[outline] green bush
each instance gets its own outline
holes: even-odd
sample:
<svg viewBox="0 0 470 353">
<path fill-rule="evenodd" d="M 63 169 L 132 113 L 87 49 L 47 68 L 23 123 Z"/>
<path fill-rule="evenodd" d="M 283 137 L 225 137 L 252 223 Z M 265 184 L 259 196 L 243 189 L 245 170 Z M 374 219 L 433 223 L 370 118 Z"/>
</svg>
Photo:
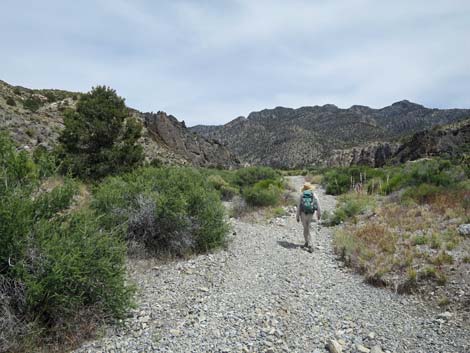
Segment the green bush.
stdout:
<svg viewBox="0 0 470 353">
<path fill-rule="evenodd" d="M 370 197 L 366 195 L 362 195 L 353 193 L 341 195 L 339 206 L 335 210 L 333 214 L 329 220 L 329 225 L 337 225 L 343 222 L 347 219 L 355 216 L 366 211 L 368 209 L 372 208 L 374 204 L 374 200 Z"/>
<path fill-rule="evenodd" d="M 43 93 L 43 94 L 47 99 L 49 103 L 52 103 L 58 100 L 58 98 L 54 93 L 53 91 L 47 91 Z"/>
<path fill-rule="evenodd" d="M 209 184 L 210 184 L 220 193 L 222 200 L 230 200 L 235 196 L 239 194 L 239 193 L 238 189 L 232 186 L 226 181 L 225 181 L 223 177 L 219 175 L 210 175 L 207 180 L 208 180 Z"/>
<path fill-rule="evenodd" d="M 24 153 L 17 153 L 11 141 L 0 134 L 0 200 L 0 295 L 0 313 L 8 314 L 0 322 L 0 346 L 12 347 L 24 344 L 21 340 L 33 340 L 53 335 L 60 341 L 76 330 L 76 320 L 81 322 L 107 318 L 121 318 L 131 303 L 132 288 L 125 284 L 125 244 L 111 232 L 101 229 L 95 213 L 86 209 L 74 211 L 72 206 L 78 190 L 77 182 L 66 178 L 64 183 L 48 192 L 41 190 L 40 168 Z"/>
<path fill-rule="evenodd" d="M 6 104 L 10 106 L 16 106 L 16 102 L 15 101 L 12 97 L 8 97 L 6 100 Z"/>
<path fill-rule="evenodd" d="M 347 192 L 350 189 L 351 183 L 350 177 L 345 174 L 340 174 L 334 171 L 330 172 L 327 172 L 323 180 L 326 185 L 326 194 L 337 195 Z"/>
<path fill-rule="evenodd" d="M 268 179 L 257 182 L 254 186 L 245 188 L 243 192 L 243 196 L 246 201 L 249 205 L 256 206 L 275 206 L 280 202 L 282 194 L 282 188 L 279 181 L 273 180 Z"/>
<path fill-rule="evenodd" d="M 266 167 L 250 167 L 246 168 L 242 168 L 236 171 L 235 183 L 241 187 L 252 186 L 258 182 L 267 179 L 272 180 L 276 180 L 280 178 L 280 174 L 272 168 Z"/>
<path fill-rule="evenodd" d="M 158 254 L 162 253 L 174 255 L 180 255 L 193 251 L 197 252 L 206 251 L 222 244 L 229 228 L 224 219 L 224 210 L 217 192 L 211 187 L 202 174 L 192 168 L 156 168 L 146 167 L 122 176 L 108 178 L 97 188 L 92 205 L 101 215 L 100 219 L 102 226 L 108 229 L 119 228 L 126 239 L 144 244 L 145 248 Z"/>
<path fill-rule="evenodd" d="M 52 218 L 53 216 L 69 207 L 72 203 L 74 196 L 77 195 L 79 190 L 78 183 L 70 179 L 66 179 L 63 185 L 56 187 L 49 192 L 42 193 L 33 201 L 34 215 L 35 220 Z"/>
<path fill-rule="evenodd" d="M 122 318 L 131 303 L 132 288 L 125 285 L 125 246 L 110 233 L 100 231 L 95 214 L 88 211 L 81 211 L 56 222 L 43 220 L 37 223 L 34 228 L 34 248 L 42 256 L 35 258 L 27 258 L 17 264 L 14 270 L 18 273 L 26 288 L 28 306 L 27 310 L 35 321 L 39 320 L 46 327 L 54 327 L 58 324 L 68 323 L 73 331 L 73 322 L 69 322 L 77 313 L 82 312 L 89 308 L 95 311 L 94 315 L 99 314 L 116 318 Z"/>
<path fill-rule="evenodd" d="M 43 146 L 38 146 L 34 151 L 32 156 L 33 160 L 37 167 L 40 178 L 48 177 L 53 175 L 57 173 L 58 168 L 58 164 L 56 156 L 54 153 L 50 152 Z"/>
<path fill-rule="evenodd" d="M 144 157 L 142 146 L 136 142 L 140 138 L 142 126 L 136 120 L 129 117 L 129 112 L 122 98 L 118 96 L 113 89 L 102 86 L 98 86 L 88 93 L 80 96 L 76 110 L 67 110 L 64 119 L 65 127 L 59 138 L 60 143 L 59 154 L 62 159 L 62 171 L 86 179 L 100 179 L 106 176 L 130 171 L 142 162 Z"/>
<path fill-rule="evenodd" d="M 443 190 L 442 188 L 434 185 L 424 183 L 416 187 L 411 187 L 407 188 L 405 192 L 403 193 L 401 199 L 405 199 L 409 198 L 421 204 L 429 202 L 430 198 L 436 195 Z"/>
<path fill-rule="evenodd" d="M 31 160 L 26 152 L 24 150 L 17 154 L 15 147 L 12 142 L 6 134 L 0 133 L 0 195 L 4 194 L 7 189 L 11 190 L 18 186 L 25 185 L 25 186 L 37 181 L 38 177 L 36 165 Z"/>
<path fill-rule="evenodd" d="M 23 106 L 24 108 L 33 112 L 35 112 L 42 106 L 42 102 L 37 98 L 33 97 L 29 97 L 23 102 Z"/>
</svg>

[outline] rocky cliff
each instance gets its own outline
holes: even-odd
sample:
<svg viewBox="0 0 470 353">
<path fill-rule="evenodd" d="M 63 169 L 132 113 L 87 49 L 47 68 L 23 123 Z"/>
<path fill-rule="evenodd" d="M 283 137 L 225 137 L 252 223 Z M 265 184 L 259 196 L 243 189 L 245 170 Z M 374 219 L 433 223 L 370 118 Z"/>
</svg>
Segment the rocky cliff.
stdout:
<svg viewBox="0 0 470 353">
<path fill-rule="evenodd" d="M 0 131 L 7 131 L 20 149 L 33 149 L 40 145 L 49 149 L 54 146 L 63 127 L 63 114 L 66 109 L 73 109 L 81 93 L 58 90 L 35 90 L 22 87 L 12 86 L 0 80 Z M 237 158 L 224 146 L 217 142 L 200 136 L 186 128 L 185 124 L 180 122 L 174 117 L 162 112 L 156 114 L 139 112 L 133 109 L 129 109 L 132 116 L 142 121 L 143 131 L 142 136 L 139 142 L 143 145 L 145 154 L 148 161 L 155 160 L 163 164 L 186 165 L 230 168 L 239 166 Z"/>
<path fill-rule="evenodd" d="M 145 113 L 141 115 L 148 133 L 156 140 L 164 144 L 170 150 L 183 157 L 196 166 L 210 167 L 231 168 L 239 165 L 239 161 L 225 146 L 214 140 L 209 140 L 186 128 L 184 122 L 179 122 L 173 115 L 168 115 L 164 112 L 155 113 Z"/>
<path fill-rule="evenodd" d="M 304 107 L 296 109 L 279 107 L 251 113 L 247 118 L 240 117 L 222 126 L 196 126 L 191 129 L 209 138 L 218 140 L 238 155 L 243 162 L 287 168 L 303 167 L 313 165 L 346 165 L 352 163 L 365 163 L 379 166 L 386 159 L 395 153 L 397 146 L 396 141 L 405 136 L 437 125 L 450 123 L 470 116 L 470 109 L 449 109 L 445 110 L 431 109 L 405 100 L 380 109 L 374 109 L 364 106 L 355 105 L 347 109 L 342 109 L 330 104 L 322 106 Z"/>
<path fill-rule="evenodd" d="M 399 148 L 401 144 L 394 142 L 389 143 L 385 142 L 386 143 L 373 143 L 348 149 L 333 150 L 329 156 L 326 159 L 324 164 L 329 167 L 343 167 L 355 165 L 365 165 L 373 167 L 381 167 L 388 163 L 393 157 Z"/>
<path fill-rule="evenodd" d="M 439 156 L 449 158 L 466 158 L 470 157 L 470 118 L 456 123 L 437 127 L 419 132 L 407 139 L 396 151 L 390 160 L 395 163 L 400 163 L 421 158 L 428 157 Z"/>
</svg>

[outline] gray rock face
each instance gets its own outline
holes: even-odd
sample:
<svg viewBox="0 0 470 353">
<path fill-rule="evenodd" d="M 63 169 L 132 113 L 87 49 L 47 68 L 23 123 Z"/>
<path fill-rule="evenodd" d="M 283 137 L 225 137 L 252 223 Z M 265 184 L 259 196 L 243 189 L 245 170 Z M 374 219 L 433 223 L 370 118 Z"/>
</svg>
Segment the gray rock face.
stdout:
<svg viewBox="0 0 470 353">
<path fill-rule="evenodd" d="M 362 106 L 353 106 L 348 109 L 341 109 L 333 105 L 306 107 L 295 109 L 279 107 L 251 113 L 247 118 L 240 117 L 222 126 L 196 126 L 191 129 L 209 138 L 218 139 L 235 153 L 243 162 L 289 168 L 328 164 L 333 165 L 335 161 L 340 165 L 354 164 L 357 159 L 360 163 L 378 166 L 396 150 L 396 146 L 390 142 L 407 135 L 441 124 L 447 124 L 470 116 L 470 109 L 451 109 L 445 110 L 431 109 L 406 101 L 401 101 L 381 109 L 374 109 Z M 371 147 L 365 146 L 371 142 L 375 144 Z"/>
<path fill-rule="evenodd" d="M 430 156 L 436 156 L 457 157 L 462 155 L 470 147 L 470 118 L 458 123 L 416 133 L 407 141 L 400 146 L 393 157 L 396 162 L 404 162 Z"/>
<path fill-rule="evenodd" d="M 332 151 L 331 155 L 327 159 L 325 164 L 332 167 L 358 165 L 365 165 L 375 167 L 381 167 L 385 165 L 387 161 L 391 159 L 399 148 L 399 143 L 373 143 L 360 147 L 355 147 L 350 149 L 336 150 Z"/>
<path fill-rule="evenodd" d="M 184 122 L 179 122 L 173 115 L 168 115 L 164 112 L 159 112 L 155 114 L 151 113 L 145 113 L 141 115 L 148 131 L 153 135 L 155 139 L 161 141 L 171 150 L 189 160 L 193 165 L 207 167 L 213 167 L 232 168 L 239 165 L 239 161 L 227 148 L 216 141 L 207 139 L 187 129 Z"/>
</svg>

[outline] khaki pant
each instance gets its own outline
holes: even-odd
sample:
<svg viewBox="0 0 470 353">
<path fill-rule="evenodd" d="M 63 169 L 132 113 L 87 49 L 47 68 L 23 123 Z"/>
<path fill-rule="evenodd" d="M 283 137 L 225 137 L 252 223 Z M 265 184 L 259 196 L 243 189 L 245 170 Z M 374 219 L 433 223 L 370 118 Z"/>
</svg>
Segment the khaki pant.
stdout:
<svg viewBox="0 0 470 353">
<path fill-rule="evenodd" d="M 314 214 L 306 214 L 302 212 L 300 212 L 300 217 L 303 227 L 303 232 L 305 240 L 305 245 L 309 248 L 312 244 L 311 245 L 310 225 L 313 220 L 314 224 L 316 221 L 316 217 L 315 219 Z M 314 235 L 317 236 L 317 229 L 315 225 L 313 228 Z"/>
</svg>

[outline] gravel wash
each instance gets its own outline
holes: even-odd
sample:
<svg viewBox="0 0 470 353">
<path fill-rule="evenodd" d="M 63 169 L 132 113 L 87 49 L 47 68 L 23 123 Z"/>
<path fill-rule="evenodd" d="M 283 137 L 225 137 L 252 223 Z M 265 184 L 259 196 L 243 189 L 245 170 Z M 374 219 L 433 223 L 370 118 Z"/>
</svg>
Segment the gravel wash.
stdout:
<svg viewBox="0 0 470 353">
<path fill-rule="evenodd" d="M 309 253 L 300 247 L 303 242 L 301 225 L 295 221 L 295 214 L 291 208 L 289 215 L 272 221 L 252 224 L 232 219 L 233 232 L 227 249 L 177 262 L 162 264 L 148 260 L 130 260 L 129 274 L 139 288 L 137 296 L 138 306 L 122 326 L 108 328 L 101 339 L 86 343 L 74 352 L 315 352 L 328 352 L 327 344 L 333 339 L 344 352 L 420 352 L 425 353 L 442 352 L 463 353 L 470 352 L 470 326 L 453 313 L 436 311 L 414 296 L 397 295 L 391 291 L 373 287 L 364 283 L 362 277 L 351 273 L 337 261 L 331 246 L 331 228 L 321 228 L 318 237 L 313 239 L 314 253 Z M 318 194 L 323 209 L 333 211 L 336 200 L 319 189 Z M 301 177 L 292 177 L 290 182 L 298 189 L 303 181 Z"/>
</svg>

